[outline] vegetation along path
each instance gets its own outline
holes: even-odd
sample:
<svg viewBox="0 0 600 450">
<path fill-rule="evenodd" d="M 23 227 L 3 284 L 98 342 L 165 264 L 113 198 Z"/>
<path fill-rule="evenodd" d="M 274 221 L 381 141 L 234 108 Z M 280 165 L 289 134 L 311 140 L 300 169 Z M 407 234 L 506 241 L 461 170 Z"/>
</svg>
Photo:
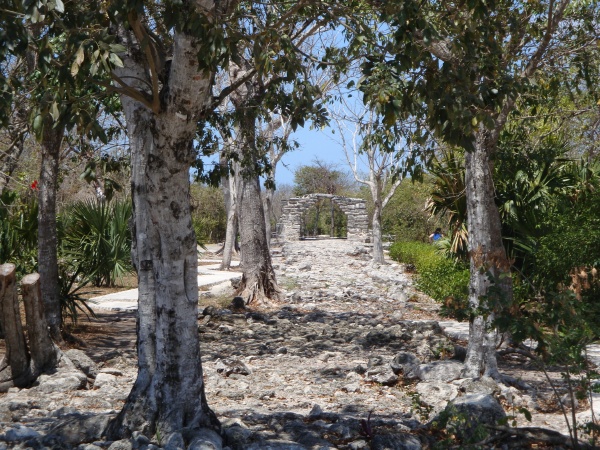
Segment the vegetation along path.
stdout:
<svg viewBox="0 0 600 450">
<path fill-rule="evenodd" d="M 278 280 L 285 293 L 280 303 L 265 311 L 233 310 L 227 307 L 233 291 L 202 291 L 199 321 L 208 402 L 221 421 L 230 449 L 345 449 L 426 448 L 434 437 L 424 427 L 451 401 L 475 393 L 496 397 L 509 415 L 522 407 L 532 412 L 532 423 L 527 422 L 522 414 L 515 414 L 519 426 L 537 426 L 567 433 L 566 424 L 546 378 L 519 354 L 500 358 L 501 371 L 521 380 L 522 388 L 500 385 L 491 380 L 461 380 L 459 374 L 467 326 L 438 317 L 438 305 L 414 289 L 411 278 L 399 264 L 373 265 L 367 246 L 344 240 L 319 240 L 288 243 L 273 251 Z M 70 357 L 88 376 L 44 375 L 33 389 L 14 389 L 0 397 L 0 448 L 44 448 L 31 443 L 43 443 L 46 448 L 78 448 L 87 450 L 132 448 L 157 449 L 156 436 L 135 435 L 132 441 L 104 442 L 100 431 L 122 406 L 136 376 L 134 312 L 98 310 L 98 317 L 89 321 L 81 320 L 74 333 L 87 344 L 68 351 Z M 589 404 L 583 401 L 576 411 L 579 421 L 589 420 Z M 561 373 L 549 367 L 549 376 L 559 383 Z"/>
</svg>

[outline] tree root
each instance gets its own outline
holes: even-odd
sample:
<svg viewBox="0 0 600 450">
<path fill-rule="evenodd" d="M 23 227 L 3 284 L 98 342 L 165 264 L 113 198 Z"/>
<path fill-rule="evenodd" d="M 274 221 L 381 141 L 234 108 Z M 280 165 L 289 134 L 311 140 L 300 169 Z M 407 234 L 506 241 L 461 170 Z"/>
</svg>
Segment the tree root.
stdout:
<svg viewBox="0 0 600 450">
<path fill-rule="evenodd" d="M 500 426 L 486 425 L 487 428 L 497 432 L 494 436 L 488 438 L 477 445 L 483 445 L 495 443 L 501 443 L 509 448 L 523 448 L 532 444 L 541 444 L 585 450 L 598 448 L 597 446 L 581 441 L 576 442 L 569 436 L 564 435 L 556 431 L 537 427 L 523 427 L 515 428 L 504 426 Z"/>
</svg>

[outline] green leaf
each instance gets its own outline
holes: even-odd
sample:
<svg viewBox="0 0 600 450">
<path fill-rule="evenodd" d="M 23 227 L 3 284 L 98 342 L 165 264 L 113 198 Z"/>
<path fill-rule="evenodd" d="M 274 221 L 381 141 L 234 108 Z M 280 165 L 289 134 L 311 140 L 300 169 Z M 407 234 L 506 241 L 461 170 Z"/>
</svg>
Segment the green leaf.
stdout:
<svg viewBox="0 0 600 450">
<path fill-rule="evenodd" d="M 111 53 L 109 57 L 109 60 L 114 66 L 119 67 L 124 67 L 122 60 L 121 60 L 117 54 L 113 53 Z"/>
<path fill-rule="evenodd" d="M 63 0 L 55 0 L 55 10 L 60 13 L 64 13 L 64 5 L 62 1 Z"/>
<path fill-rule="evenodd" d="M 33 124 L 33 128 L 34 132 L 38 135 L 42 133 L 41 132 L 43 127 L 43 118 L 42 116 L 38 114 L 34 119 Z"/>
<path fill-rule="evenodd" d="M 83 47 L 81 44 L 78 49 L 75 55 L 75 59 L 71 67 L 71 74 L 74 78 L 75 77 L 79 71 L 80 66 L 81 64 L 84 60 L 85 56 Z"/>
<path fill-rule="evenodd" d="M 56 101 L 52 103 L 50 110 L 50 114 L 52 118 L 55 122 L 59 120 L 58 119 L 60 114 L 58 108 L 57 103 Z"/>
<path fill-rule="evenodd" d="M 532 418 L 532 416 L 531 414 L 526 408 L 522 407 L 520 409 L 519 407 L 519 412 L 521 412 L 525 417 L 527 421 L 531 422 Z"/>
</svg>

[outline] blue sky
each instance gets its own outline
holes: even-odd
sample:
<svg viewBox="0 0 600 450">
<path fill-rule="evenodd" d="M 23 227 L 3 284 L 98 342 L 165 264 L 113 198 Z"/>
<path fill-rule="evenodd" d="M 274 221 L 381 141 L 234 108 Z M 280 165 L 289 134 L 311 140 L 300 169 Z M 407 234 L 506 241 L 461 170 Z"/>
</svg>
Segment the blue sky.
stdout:
<svg viewBox="0 0 600 450">
<path fill-rule="evenodd" d="M 331 138 L 332 133 L 330 127 L 322 131 L 307 128 L 299 128 L 296 132 L 292 134 L 291 139 L 295 140 L 301 145 L 298 149 L 284 155 L 276 170 L 276 184 L 293 184 L 294 171 L 301 166 L 306 165 L 311 165 L 316 158 L 326 163 L 337 164 L 340 170 L 345 171 L 350 171 L 342 147 Z"/>
</svg>

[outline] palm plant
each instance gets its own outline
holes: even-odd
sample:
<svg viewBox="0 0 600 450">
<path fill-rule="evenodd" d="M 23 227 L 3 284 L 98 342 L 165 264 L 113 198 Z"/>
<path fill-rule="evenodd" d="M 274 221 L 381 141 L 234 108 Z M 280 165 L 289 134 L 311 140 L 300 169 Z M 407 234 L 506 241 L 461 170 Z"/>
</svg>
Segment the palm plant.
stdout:
<svg viewBox="0 0 600 450">
<path fill-rule="evenodd" d="M 132 211 L 130 202 L 124 201 L 116 201 L 112 203 L 105 201 L 89 200 L 73 204 L 65 213 L 65 233 L 62 244 L 64 256 L 75 262 L 78 272 L 82 273 L 84 278 L 88 278 L 95 286 L 114 286 L 117 280 L 132 271 L 130 252 L 131 248 L 131 239 L 128 224 Z"/>
<path fill-rule="evenodd" d="M 459 149 L 446 147 L 441 149 L 440 153 L 432 159 L 430 171 L 434 178 L 434 188 L 426 205 L 426 209 L 432 216 L 443 217 L 447 219 L 450 235 L 448 240 L 444 240 L 444 250 L 460 259 L 466 259 L 468 252 L 467 214 L 466 209 L 465 182 L 464 153 Z"/>
</svg>

